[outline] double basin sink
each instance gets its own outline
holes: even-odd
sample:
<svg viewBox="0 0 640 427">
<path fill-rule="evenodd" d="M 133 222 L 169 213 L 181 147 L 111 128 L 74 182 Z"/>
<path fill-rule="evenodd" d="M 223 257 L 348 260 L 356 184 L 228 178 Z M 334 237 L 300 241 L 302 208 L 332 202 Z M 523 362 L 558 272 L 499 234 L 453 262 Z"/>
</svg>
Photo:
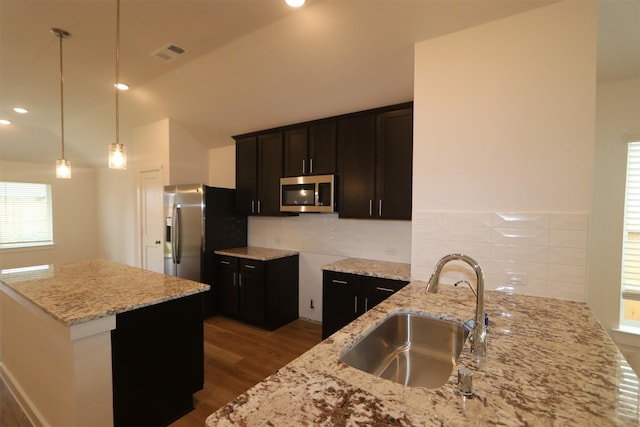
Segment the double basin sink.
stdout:
<svg viewBox="0 0 640 427">
<path fill-rule="evenodd" d="M 352 347 L 348 347 L 342 352 L 341 359 L 344 363 L 363 371 L 411 387 L 439 388 L 448 381 L 468 337 L 469 331 L 462 322 L 438 318 L 425 313 L 393 312 L 379 324 L 364 332 Z"/>
</svg>

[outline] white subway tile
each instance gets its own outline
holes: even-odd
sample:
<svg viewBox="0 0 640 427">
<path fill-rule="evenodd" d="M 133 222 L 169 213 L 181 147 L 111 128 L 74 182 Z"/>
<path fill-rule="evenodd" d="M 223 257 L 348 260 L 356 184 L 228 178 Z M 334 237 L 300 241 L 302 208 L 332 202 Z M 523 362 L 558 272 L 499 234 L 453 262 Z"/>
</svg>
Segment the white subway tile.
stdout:
<svg viewBox="0 0 640 427">
<path fill-rule="evenodd" d="M 443 234 L 442 227 L 437 226 L 423 225 L 414 225 L 414 229 L 413 234 L 414 238 L 420 241 L 423 240 L 442 240 Z"/>
<path fill-rule="evenodd" d="M 412 214 L 412 221 L 413 225 L 422 225 L 441 226 L 443 222 L 443 217 L 447 213 L 439 212 L 418 212 L 414 211 Z"/>
<path fill-rule="evenodd" d="M 549 220 L 549 215 L 542 213 L 497 213 L 492 216 L 492 227 L 515 228 L 525 228 L 544 229 L 548 228 Z"/>
<path fill-rule="evenodd" d="M 553 247 L 549 247 L 549 255 L 548 262 L 552 264 L 559 264 L 579 266 L 586 266 L 587 254 L 586 248 L 573 248 Z"/>
<path fill-rule="evenodd" d="M 549 248 L 545 246 L 523 246 L 517 245 L 491 244 L 491 258 L 494 260 L 505 260 L 529 262 L 540 263 L 547 262 Z"/>
<path fill-rule="evenodd" d="M 442 223 L 445 226 L 472 227 L 490 227 L 492 222 L 492 214 L 484 212 L 449 212 L 443 214 Z"/>
<path fill-rule="evenodd" d="M 549 228 L 555 230 L 567 230 L 586 231 L 588 228 L 588 215 L 580 213 L 553 213 L 549 215 Z"/>
<path fill-rule="evenodd" d="M 507 228 L 493 228 L 491 238 L 492 243 L 496 243 L 520 245 L 545 246 L 548 245 L 549 237 L 548 231 L 545 229 L 529 229 Z"/>
<path fill-rule="evenodd" d="M 491 240 L 491 228 L 480 227 L 444 226 L 446 227 L 442 227 L 442 239 L 446 241 L 469 242 L 476 242 L 489 243 Z"/>
<path fill-rule="evenodd" d="M 585 230 L 580 231 L 566 230 L 551 230 L 549 236 L 549 245 L 556 247 L 583 248 L 587 248 L 587 231 Z"/>
<path fill-rule="evenodd" d="M 556 282 L 550 281 L 548 287 L 548 297 L 554 298 L 575 301 L 582 302 L 586 302 L 586 289 L 585 285 L 573 284 L 575 283 Z"/>
<path fill-rule="evenodd" d="M 488 266 L 489 273 L 499 278 L 504 284 L 508 279 L 508 275 L 519 274 L 525 274 L 527 279 L 531 279 L 546 280 L 548 275 L 548 264 L 541 262 L 529 262 L 505 260 L 491 260 Z"/>
<path fill-rule="evenodd" d="M 584 286 L 586 282 L 586 268 L 583 266 L 567 265 L 549 264 L 549 273 L 548 277 L 549 281 L 558 282 L 563 282 L 577 284 Z"/>
</svg>

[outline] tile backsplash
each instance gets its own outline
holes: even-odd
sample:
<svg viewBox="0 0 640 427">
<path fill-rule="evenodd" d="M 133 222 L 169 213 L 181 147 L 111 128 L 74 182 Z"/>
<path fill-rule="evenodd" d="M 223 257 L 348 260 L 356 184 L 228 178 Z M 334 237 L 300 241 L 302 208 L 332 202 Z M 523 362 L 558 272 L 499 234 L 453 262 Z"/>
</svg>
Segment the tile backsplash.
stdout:
<svg viewBox="0 0 640 427">
<path fill-rule="evenodd" d="M 475 259 L 483 268 L 487 289 L 510 289 L 517 293 L 581 301 L 586 301 L 586 276 L 588 217 L 587 213 L 500 213 L 478 212 L 413 212 L 412 231 L 412 279 L 428 280 L 435 264 L 443 255 L 456 252 L 465 254 Z M 474 279 L 472 272 L 454 261 L 442 271 L 441 282 L 452 284 L 461 279 Z"/>
</svg>

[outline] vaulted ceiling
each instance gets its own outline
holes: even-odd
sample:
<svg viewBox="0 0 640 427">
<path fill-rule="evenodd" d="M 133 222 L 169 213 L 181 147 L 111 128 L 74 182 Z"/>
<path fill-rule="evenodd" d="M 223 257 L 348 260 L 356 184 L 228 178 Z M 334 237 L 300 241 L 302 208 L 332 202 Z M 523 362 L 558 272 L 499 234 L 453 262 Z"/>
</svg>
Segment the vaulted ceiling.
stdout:
<svg viewBox="0 0 640 427">
<path fill-rule="evenodd" d="M 120 94 L 121 142 L 130 143 L 133 129 L 169 116 L 209 148 L 229 144 L 231 135 L 410 100 L 413 96 L 413 49 L 414 43 L 547 5 L 555 0 L 309 0 L 300 10 L 287 7 L 283 0 L 121 0 L 121 80 L 133 88 Z M 14 124 L 0 127 L 0 159 L 52 163 L 60 156 L 59 40 L 49 32 L 54 26 L 68 31 L 73 35 L 64 41 L 64 97 L 66 157 L 75 165 L 105 166 L 107 145 L 115 139 L 115 50 L 116 0 L 91 0 L 0 0 L 0 118 L 10 119 Z M 614 80 L 640 75 L 640 0 L 607 0 L 599 6 L 599 81 Z M 171 43 L 187 51 L 169 62 L 155 57 L 154 53 Z M 11 110 L 18 105 L 29 109 L 29 114 L 19 115 Z"/>
</svg>

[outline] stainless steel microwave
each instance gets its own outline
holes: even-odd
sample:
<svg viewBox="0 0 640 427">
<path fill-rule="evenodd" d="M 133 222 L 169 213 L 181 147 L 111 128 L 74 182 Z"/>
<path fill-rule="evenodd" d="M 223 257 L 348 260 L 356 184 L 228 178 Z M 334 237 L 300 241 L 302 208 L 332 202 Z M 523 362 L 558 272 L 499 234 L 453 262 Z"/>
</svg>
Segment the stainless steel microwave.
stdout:
<svg viewBox="0 0 640 427">
<path fill-rule="evenodd" d="M 317 175 L 315 176 L 286 177 L 280 179 L 280 211 L 285 212 L 336 212 L 335 191 L 335 175 Z"/>
</svg>

